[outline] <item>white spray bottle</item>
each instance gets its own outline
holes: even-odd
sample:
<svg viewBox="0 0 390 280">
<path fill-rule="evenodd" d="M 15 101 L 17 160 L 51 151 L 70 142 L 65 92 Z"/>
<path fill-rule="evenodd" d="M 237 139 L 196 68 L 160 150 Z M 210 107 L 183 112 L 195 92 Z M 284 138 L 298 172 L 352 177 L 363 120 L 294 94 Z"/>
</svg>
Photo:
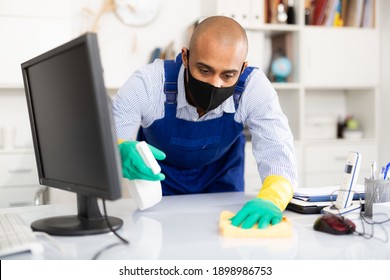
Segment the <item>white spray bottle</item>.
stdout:
<svg viewBox="0 0 390 280">
<path fill-rule="evenodd" d="M 129 180 L 129 191 L 130 195 L 134 200 L 138 208 L 142 210 L 149 208 L 161 201 L 162 197 L 162 190 L 160 181 L 153 181 L 137 179 L 138 180 Z M 153 155 L 148 145 L 144 140 L 136 144 L 136 148 L 141 157 L 146 165 L 151 168 L 152 172 L 155 174 L 161 173 L 161 168 L 156 160 Z"/>
</svg>

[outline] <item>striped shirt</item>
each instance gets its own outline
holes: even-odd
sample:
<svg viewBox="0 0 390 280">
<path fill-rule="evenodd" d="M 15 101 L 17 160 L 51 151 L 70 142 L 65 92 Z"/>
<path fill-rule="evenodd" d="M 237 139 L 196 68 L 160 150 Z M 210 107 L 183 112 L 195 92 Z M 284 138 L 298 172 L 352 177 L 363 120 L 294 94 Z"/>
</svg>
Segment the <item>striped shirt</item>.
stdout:
<svg viewBox="0 0 390 280">
<path fill-rule="evenodd" d="M 197 122 L 221 117 L 224 112 L 235 113 L 235 121 L 247 126 L 251 134 L 253 154 L 256 160 L 259 173 L 262 180 L 271 175 L 279 175 L 289 180 L 295 190 L 297 183 L 297 175 L 296 158 L 293 146 L 293 136 L 289 127 L 287 117 L 282 113 L 277 94 L 265 74 L 260 69 L 254 69 L 247 79 L 245 85 L 245 90 L 241 97 L 237 111 L 235 109 L 233 97 L 229 98 L 218 107 L 199 118 L 196 108 L 188 103 L 185 97 L 184 68 L 182 65 L 178 78 L 178 90 L 176 118 Z M 117 138 L 128 140 L 135 139 L 139 126 L 148 127 L 155 121 L 164 117 L 164 108 L 165 96 L 163 92 L 164 80 L 164 60 L 156 60 L 152 63 L 146 65 L 135 71 L 119 90 L 113 101 L 113 112 Z"/>
</svg>

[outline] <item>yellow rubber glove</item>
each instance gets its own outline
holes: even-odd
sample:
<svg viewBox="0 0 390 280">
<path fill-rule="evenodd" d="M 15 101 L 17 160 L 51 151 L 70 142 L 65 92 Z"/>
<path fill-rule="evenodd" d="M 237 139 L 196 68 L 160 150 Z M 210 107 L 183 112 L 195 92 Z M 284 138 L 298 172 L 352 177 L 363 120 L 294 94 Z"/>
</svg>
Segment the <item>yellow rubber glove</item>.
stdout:
<svg viewBox="0 0 390 280">
<path fill-rule="evenodd" d="M 292 200 L 294 190 L 293 190 L 292 186 L 288 180 L 281 176 L 275 175 L 270 176 L 266 177 L 263 183 L 262 187 L 257 196 L 257 198 L 261 198 L 272 202 L 282 211 L 284 211 L 288 204 Z"/>
<path fill-rule="evenodd" d="M 282 211 L 285 209 L 292 198 L 293 194 L 293 189 L 288 180 L 281 176 L 273 175 L 266 178 L 260 191 L 256 198 L 246 203 L 243 207 L 231 220 L 233 226 L 240 226 L 245 229 L 253 227 L 257 222 L 259 228 L 266 228 L 270 224 L 274 225 L 279 223 L 282 219 Z"/>
</svg>

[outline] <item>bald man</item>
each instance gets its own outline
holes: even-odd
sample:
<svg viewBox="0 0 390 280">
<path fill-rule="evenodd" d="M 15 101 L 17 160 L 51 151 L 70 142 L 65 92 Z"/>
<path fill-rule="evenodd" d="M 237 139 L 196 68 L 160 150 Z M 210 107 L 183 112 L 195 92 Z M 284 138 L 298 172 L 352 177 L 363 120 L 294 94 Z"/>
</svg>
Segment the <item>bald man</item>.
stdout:
<svg viewBox="0 0 390 280">
<path fill-rule="evenodd" d="M 297 181 L 296 160 L 293 147 L 293 137 L 286 117 L 281 110 L 276 93 L 266 76 L 260 69 L 249 67 L 247 61 L 248 43 L 245 30 L 233 19 L 221 16 L 205 18 L 194 30 L 188 48 L 183 47 L 176 60 L 157 60 L 137 70 L 119 90 L 113 102 L 114 117 L 121 156 L 123 176 L 128 179 L 161 180 L 163 195 L 240 191 L 244 191 L 244 154 L 245 138 L 243 134 L 244 124 L 248 127 L 251 134 L 253 152 L 262 182 L 258 196 L 247 202 L 232 220 L 233 225 L 249 228 L 258 223 L 260 229 L 281 221 L 283 211 L 292 197 Z M 154 155 L 160 162 L 162 173 L 154 174 L 139 158 L 134 147 L 139 140 L 146 141 L 150 146 Z"/>
</svg>

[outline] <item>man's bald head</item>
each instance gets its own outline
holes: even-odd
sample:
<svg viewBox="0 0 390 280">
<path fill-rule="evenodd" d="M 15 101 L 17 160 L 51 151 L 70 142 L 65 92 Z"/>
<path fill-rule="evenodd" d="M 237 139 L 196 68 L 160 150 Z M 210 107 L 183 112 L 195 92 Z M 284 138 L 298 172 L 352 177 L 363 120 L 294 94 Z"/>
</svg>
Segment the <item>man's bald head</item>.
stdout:
<svg viewBox="0 0 390 280">
<path fill-rule="evenodd" d="M 190 40 L 189 49 L 182 47 L 182 56 L 183 64 L 186 69 L 186 82 L 189 82 L 190 72 L 193 79 L 213 86 L 219 88 L 226 87 L 233 87 L 237 82 L 241 73 L 247 66 L 246 58 L 248 50 L 248 42 L 245 30 L 234 20 L 228 17 L 220 16 L 214 16 L 205 19 L 196 27 Z M 186 97 L 189 103 L 195 106 L 192 94 L 203 94 L 196 91 L 199 89 L 190 89 L 186 88 Z M 206 109 L 201 107 L 197 107 L 198 114 L 201 116 L 206 113 Z"/>
<path fill-rule="evenodd" d="M 243 62 L 246 58 L 248 50 L 248 42 L 246 33 L 240 24 L 231 18 L 223 16 L 212 16 L 202 21 L 195 29 L 192 35 L 189 46 L 190 52 L 196 52 L 212 48 L 216 51 L 224 51 L 235 52 L 231 55 L 239 55 Z"/>
</svg>

